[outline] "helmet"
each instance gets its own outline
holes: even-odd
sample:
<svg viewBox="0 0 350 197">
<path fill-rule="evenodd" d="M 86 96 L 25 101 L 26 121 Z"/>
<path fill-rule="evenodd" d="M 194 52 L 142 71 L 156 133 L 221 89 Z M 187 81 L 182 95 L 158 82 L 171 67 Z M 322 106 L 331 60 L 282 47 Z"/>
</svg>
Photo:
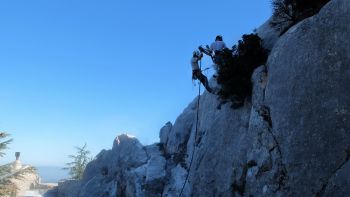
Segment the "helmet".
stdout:
<svg viewBox="0 0 350 197">
<path fill-rule="evenodd" d="M 197 50 L 196 49 L 193 53 L 193 56 L 199 57 L 201 53 L 201 52 Z"/>
</svg>

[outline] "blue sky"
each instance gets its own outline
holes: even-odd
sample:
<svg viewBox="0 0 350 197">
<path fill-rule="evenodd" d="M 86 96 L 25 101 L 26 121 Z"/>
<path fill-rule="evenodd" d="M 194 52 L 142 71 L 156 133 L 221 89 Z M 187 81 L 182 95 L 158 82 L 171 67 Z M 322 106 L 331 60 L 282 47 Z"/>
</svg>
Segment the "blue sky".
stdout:
<svg viewBox="0 0 350 197">
<path fill-rule="evenodd" d="M 68 161 L 67 155 L 74 153 L 74 146 L 82 146 L 85 142 L 94 155 L 102 149 L 112 148 L 113 139 L 120 133 L 129 133 L 135 135 L 144 145 L 158 141 L 159 129 L 168 121 L 174 122 L 176 118 L 195 96 L 197 89 L 192 85 L 189 61 L 193 50 L 202 44 L 210 44 L 217 34 L 221 34 L 228 45 L 232 46 L 242 34 L 251 32 L 269 18 L 271 14 L 270 0 L 218 0 L 214 1 L 186 0 L 167 1 L 161 0 L 136 1 L 88 0 L 17 0 L 17 1 L 0 1 L 0 130 L 8 131 L 14 139 L 5 157 L 0 159 L 0 164 L 14 160 L 14 152 L 18 151 L 22 152 L 22 162 L 37 165 L 48 165 L 61 166 Z M 211 66 L 208 58 L 205 66 Z"/>
</svg>

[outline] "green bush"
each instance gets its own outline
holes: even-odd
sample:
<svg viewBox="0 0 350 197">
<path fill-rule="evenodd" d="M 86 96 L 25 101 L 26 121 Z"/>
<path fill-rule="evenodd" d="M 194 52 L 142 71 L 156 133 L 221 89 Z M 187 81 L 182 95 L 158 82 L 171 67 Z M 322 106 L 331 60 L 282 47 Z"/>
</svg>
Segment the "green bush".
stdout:
<svg viewBox="0 0 350 197">
<path fill-rule="evenodd" d="M 218 93 L 220 99 L 224 102 L 231 101 L 234 107 L 238 107 L 238 106 L 243 104 L 243 102 L 246 97 L 251 95 L 252 90 L 251 77 L 254 69 L 261 65 L 265 64 L 268 56 L 268 50 L 262 47 L 262 41 L 260 37 L 256 34 L 246 34 L 242 36 L 242 40 L 239 41 L 238 44 L 233 46 L 231 50 L 227 49 L 223 51 L 219 58 L 223 59 L 222 60 L 220 65 L 218 65 L 218 72 L 217 81 L 221 88 Z"/>
<path fill-rule="evenodd" d="M 79 180 L 81 180 L 83 177 L 84 172 L 86 167 L 88 163 L 92 160 L 89 155 L 90 155 L 90 151 L 87 150 L 87 146 L 85 143 L 83 147 L 75 147 L 77 151 L 76 154 L 77 155 L 71 155 L 67 156 L 71 159 L 72 159 L 72 162 L 66 164 L 67 167 L 66 167 L 62 169 L 69 170 L 69 174 L 70 174 L 72 179 Z"/>
<path fill-rule="evenodd" d="M 323 6 L 331 0 L 272 0 L 273 11 L 273 15 L 272 20 L 270 24 L 275 28 L 281 32 L 281 35 L 288 30 L 292 26 L 304 19 L 314 15 L 318 13 Z"/>
<path fill-rule="evenodd" d="M 0 144 L 0 157 L 3 157 L 5 155 L 4 150 L 8 148 L 8 145 L 14 140 L 10 139 L 5 140 L 3 139 L 8 138 L 9 134 L 5 132 L 0 132 L 0 139 L 5 141 L 1 141 Z"/>
</svg>

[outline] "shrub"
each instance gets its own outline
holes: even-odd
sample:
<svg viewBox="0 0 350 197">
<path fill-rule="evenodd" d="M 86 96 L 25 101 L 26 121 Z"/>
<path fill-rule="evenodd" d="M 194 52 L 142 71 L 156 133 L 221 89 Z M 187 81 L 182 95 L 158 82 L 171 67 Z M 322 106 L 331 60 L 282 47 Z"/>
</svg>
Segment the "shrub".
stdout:
<svg viewBox="0 0 350 197">
<path fill-rule="evenodd" d="M 304 19 L 314 15 L 318 13 L 323 6 L 331 0 L 272 0 L 273 13 L 272 20 L 270 24 L 279 31 L 283 34 L 285 32 L 292 26 Z"/>
<path fill-rule="evenodd" d="M 261 65 L 265 64 L 268 56 L 268 50 L 262 47 L 262 41 L 260 37 L 256 34 L 246 34 L 242 36 L 242 40 L 239 41 L 238 44 L 233 46 L 232 50 L 227 49 L 219 56 L 222 60 L 220 65 L 218 65 L 218 71 L 217 82 L 222 86 L 218 93 L 220 99 L 224 102 L 230 101 L 233 102 L 233 107 L 242 104 L 246 97 L 251 95 L 252 90 L 251 77 L 254 69 Z"/>
<path fill-rule="evenodd" d="M 83 147 L 75 147 L 77 151 L 76 154 L 77 155 L 69 155 L 69 159 L 70 157 L 72 160 L 72 162 L 66 164 L 67 167 L 63 168 L 66 170 L 69 170 L 69 174 L 70 174 L 72 179 L 79 180 L 83 178 L 83 176 L 85 169 L 87 165 L 92 159 L 89 157 L 90 153 L 91 152 L 86 149 L 87 147 L 85 143 Z"/>
<path fill-rule="evenodd" d="M 5 141 L 0 142 L 0 157 L 4 156 L 5 155 L 4 150 L 8 148 L 8 146 L 12 141 L 12 139 L 3 140 L 9 136 L 9 134 L 5 132 L 0 132 L 0 139 Z"/>
</svg>

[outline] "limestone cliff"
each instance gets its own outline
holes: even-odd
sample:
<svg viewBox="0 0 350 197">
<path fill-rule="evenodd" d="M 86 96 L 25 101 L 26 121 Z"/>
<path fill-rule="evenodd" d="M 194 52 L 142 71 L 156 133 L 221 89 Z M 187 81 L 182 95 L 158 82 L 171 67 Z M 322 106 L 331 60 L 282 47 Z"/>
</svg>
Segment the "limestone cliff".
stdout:
<svg viewBox="0 0 350 197">
<path fill-rule="evenodd" d="M 265 24 L 258 30 L 258 34 L 263 38 L 265 46 L 272 49 L 267 63 L 255 70 L 252 79 L 254 85 L 252 99 L 247 99 L 244 106 L 234 110 L 228 105 L 222 106 L 221 110 L 216 109 L 219 104 L 216 96 L 205 92 L 200 98 L 200 107 L 197 109 L 197 98 L 183 111 L 174 124 L 168 123 L 160 130 L 160 143 L 148 146 L 142 146 L 137 139 L 124 135 L 117 137 L 111 150 L 103 150 L 87 167 L 82 181 L 72 181 L 61 184 L 58 189 L 59 196 L 65 197 L 132 196 L 178 196 L 189 172 L 189 178 L 182 196 L 346 196 L 350 194 L 350 92 L 350 1 L 346 0 L 331 0 L 318 14 L 299 23 L 279 38 L 276 33 Z M 197 110 L 199 111 L 198 133 L 195 137 L 196 117 Z M 191 170 L 189 171 L 191 156 L 195 146 L 194 157 Z"/>
</svg>

